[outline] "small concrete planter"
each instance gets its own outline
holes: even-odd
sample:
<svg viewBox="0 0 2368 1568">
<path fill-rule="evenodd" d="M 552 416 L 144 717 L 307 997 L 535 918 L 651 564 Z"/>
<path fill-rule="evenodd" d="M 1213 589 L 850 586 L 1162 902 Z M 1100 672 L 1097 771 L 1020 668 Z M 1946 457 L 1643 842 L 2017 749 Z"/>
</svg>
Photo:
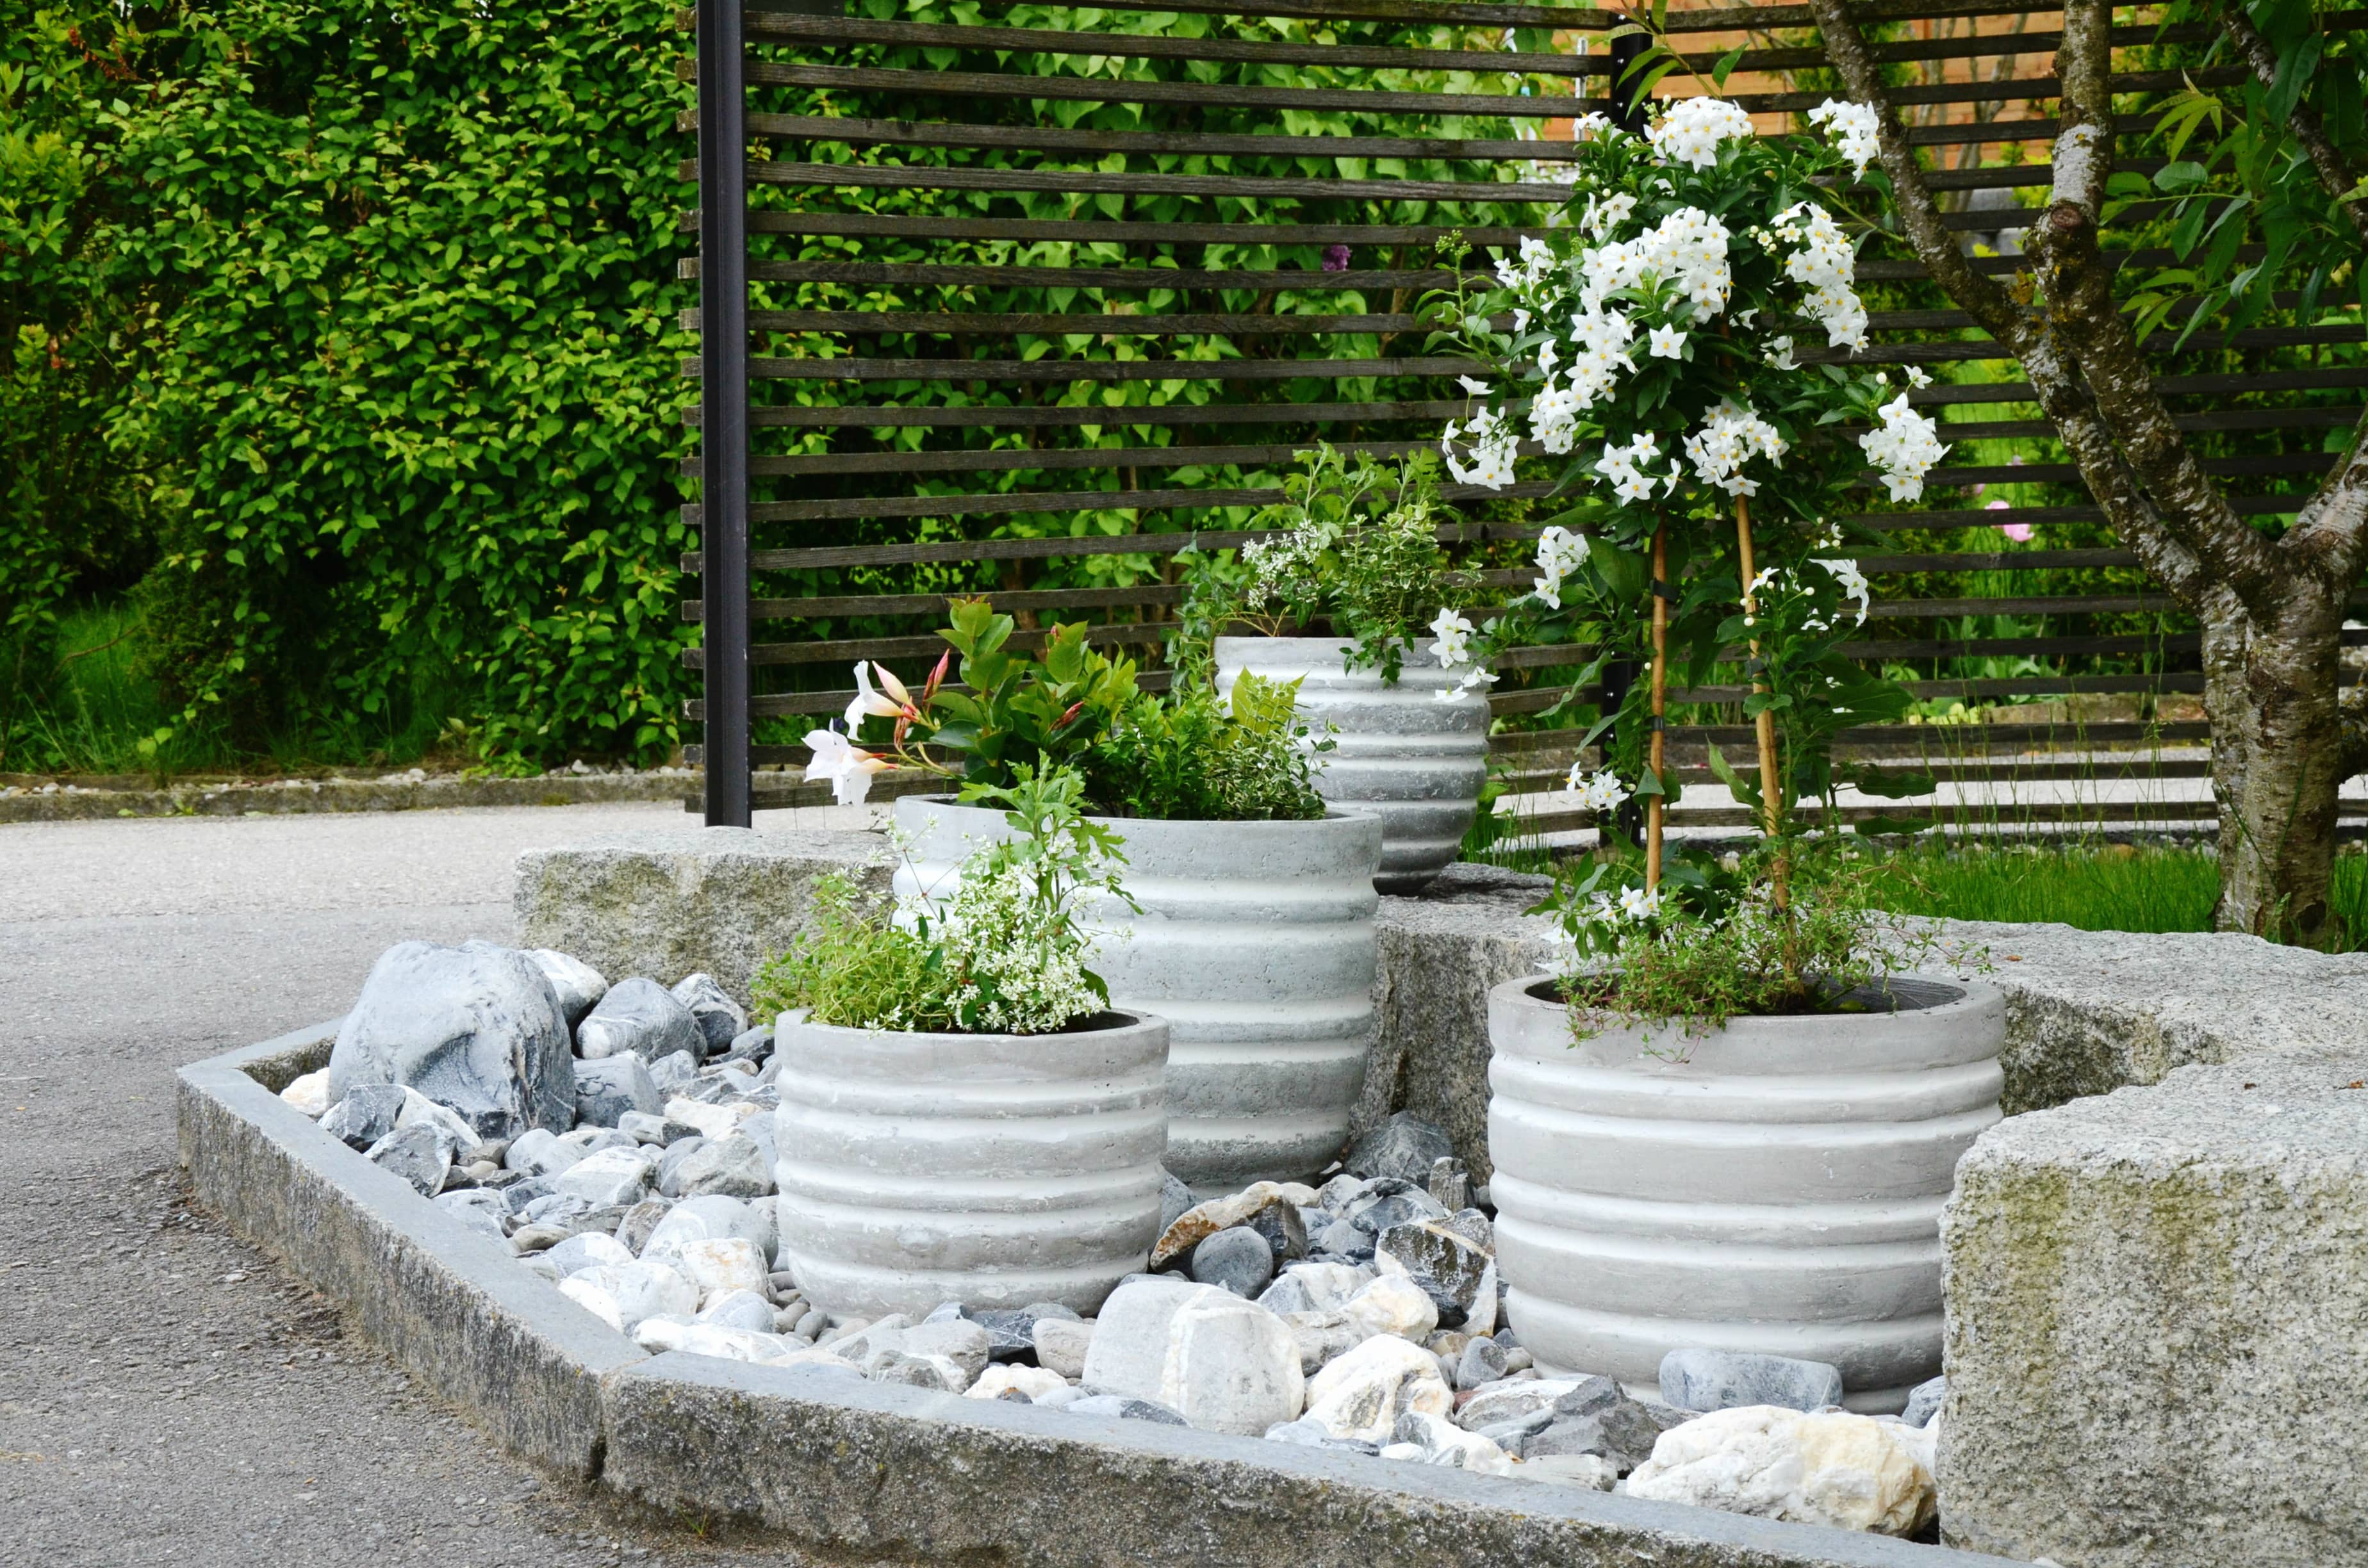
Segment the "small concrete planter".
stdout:
<svg viewBox="0 0 2368 1568">
<path fill-rule="evenodd" d="M 1335 749 L 1325 756 L 1317 787 L 1325 798 L 1349 808 L 1374 812 L 1383 820 L 1383 853 L 1375 886 L 1385 894 L 1417 893 L 1453 860 L 1474 818 L 1486 774 L 1490 709 L 1482 693 L 1440 699 L 1456 685 L 1456 675 L 1409 654 L 1395 686 L 1384 686 L 1378 669 L 1347 670 L 1340 638 L 1221 637 L 1215 642 L 1219 688 L 1226 692 L 1244 671 L 1280 681 L 1300 680 L 1296 710 L 1315 726 L 1333 725 Z"/>
<path fill-rule="evenodd" d="M 1542 1364 L 1652 1385 L 1666 1352 L 1687 1346 L 1772 1353 L 1830 1363 L 1840 1369 L 1851 1408 L 1896 1412 L 1912 1386 L 1941 1370 L 1942 1305 L 1939 1221 L 1960 1155 L 1998 1119 L 2005 1000 L 1987 983 L 1895 980 L 1897 1012 L 1740 1020 L 1699 1038 L 1675 1026 L 1613 1029 L 1575 1044 L 1550 980 L 1533 975 L 1492 990 L 1489 1134 L 1498 1253 L 1512 1327 Z"/>
<path fill-rule="evenodd" d="M 1142 906 L 1139 914 L 1108 899 L 1091 915 L 1105 933 L 1090 961 L 1109 985 L 1114 1006 L 1156 1013 L 1169 1024 L 1167 1167 L 1197 1190 L 1231 1192 L 1259 1179 L 1297 1179 L 1317 1173 L 1345 1144 L 1375 1022 L 1372 991 L 1376 965 L 1374 869 L 1381 855 L 1382 824 L 1373 815 L 1336 813 L 1321 821 L 1224 823 L 1105 819 L 1125 841 L 1124 885 Z M 959 864 L 976 847 L 1008 835 L 1002 812 L 909 796 L 895 802 L 896 822 L 916 839 L 912 863 L 897 869 L 896 890 L 949 899 L 959 885 Z"/>
<path fill-rule="evenodd" d="M 886 1032 L 821 1025 L 784 1014 L 776 1030 L 781 1104 L 775 1114 L 780 1246 L 810 1299 L 833 1314 L 873 1318 L 896 1311 L 921 1317 L 945 1301 L 1003 1307 L 1051 1301 L 1090 1314 L 1124 1276 L 1144 1269 L 1160 1228 L 1169 1028 L 1162 1018 L 1111 1012 L 1089 1027 L 1037 1036 Z"/>
</svg>

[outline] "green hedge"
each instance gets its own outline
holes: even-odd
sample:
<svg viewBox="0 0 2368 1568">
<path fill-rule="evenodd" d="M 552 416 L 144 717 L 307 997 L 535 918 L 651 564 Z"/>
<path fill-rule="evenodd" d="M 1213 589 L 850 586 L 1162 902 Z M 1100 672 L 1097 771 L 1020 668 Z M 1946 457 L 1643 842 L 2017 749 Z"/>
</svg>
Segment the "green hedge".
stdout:
<svg viewBox="0 0 2368 1568">
<path fill-rule="evenodd" d="M 666 1 L 214 0 L 132 13 L 74 0 L 0 40 L 0 324 L 14 353 L 5 393 L 10 472 L 0 518 L 0 597 L 8 642 L 0 693 L 8 767 L 42 766 L 30 720 L 51 675 L 57 615 L 75 600 L 134 586 L 142 661 L 182 717 L 244 747 L 410 702 L 465 720 L 488 755 L 545 761 L 576 750 L 657 755 L 676 743 L 682 675 L 677 463 L 691 446 L 678 418 L 692 392 L 673 371 L 690 341 L 673 322 L 693 290 L 674 280 L 686 138 L 673 125 L 690 97 L 673 68 L 685 45 Z"/>
</svg>

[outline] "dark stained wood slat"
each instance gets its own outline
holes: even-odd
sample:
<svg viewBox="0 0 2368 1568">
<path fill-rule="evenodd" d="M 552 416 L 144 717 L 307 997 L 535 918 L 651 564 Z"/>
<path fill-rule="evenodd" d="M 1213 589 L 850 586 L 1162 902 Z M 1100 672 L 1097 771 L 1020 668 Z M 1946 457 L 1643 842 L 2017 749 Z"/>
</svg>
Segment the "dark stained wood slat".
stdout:
<svg viewBox="0 0 2368 1568">
<path fill-rule="evenodd" d="M 752 161 L 746 168 L 750 186 L 1033 192 L 1059 194 L 1113 194 L 1144 197 L 1179 196 L 1258 199 L 1455 202 L 1465 201 L 1562 205 L 1570 194 L 1566 187 L 1547 183 L 1245 176 L 1206 176 L 1141 173 L 1105 174 L 1088 170 L 981 168 L 894 165 L 853 165 Z"/>
<path fill-rule="evenodd" d="M 1124 408 L 1019 405 L 945 408 L 894 408 L 861 405 L 826 408 L 762 407 L 750 411 L 752 426 L 805 427 L 1027 428 L 1167 426 L 1253 424 L 1283 425 L 1406 419 L 1460 418 L 1466 405 L 1462 400 L 1399 403 L 1177 405 Z M 699 423 L 696 404 L 685 412 L 686 424 Z"/>
<path fill-rule="evenodd" d="M 1331 245 L 1429 245 L 1451 233 L 1462 233 L 1475 247 L 1509 246 L 1543 229 L 1430 224 L 1260 223 L 950 218 L 752 210 L 747 217 L 750 232 L 786 234 L 954 240 L 1017 240 L 1099 244 Z M 696 212 L 689 212 L 677 226 L 687 232 L 696 232 Z"/>
<path fill-rule="evenodd" d="M 973 337 L 1026 336 L 1262 336 L 1331 334 L 1387 334 L 1417 330 L 1422 319 L 1405 312 L 1359 315 L 1220 313 L 1133 315 L 1114 312 L 791 311 L 750 311 L 751 331 L 844 335 L 907 335 Z M 696 312 L 685 312 L 685 326 Z"/>
<path fill-rule="evenodd" d="M 1178 381 L 1283 381 L 1451 376 L 1489 372 L 1482 361 L 1442 358 L 1347 359 L 1100 360 L 992 360 L 852 358 L 842 359 L 758 358 L 750 359 L 750 376 L 755 380 L 998 381 L 1045 384 Z M 696 375 L 696 360 L 688 362 L 687 375 Z"/>
</svg>

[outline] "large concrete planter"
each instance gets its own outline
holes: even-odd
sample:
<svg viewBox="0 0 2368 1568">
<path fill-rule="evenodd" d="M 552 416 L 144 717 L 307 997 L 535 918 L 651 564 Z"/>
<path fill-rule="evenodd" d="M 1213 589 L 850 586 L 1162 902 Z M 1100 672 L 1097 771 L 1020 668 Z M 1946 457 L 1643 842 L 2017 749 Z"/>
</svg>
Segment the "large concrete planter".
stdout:
<svg viewBox="0 0 2368 1568">
<path fill-rule="evenodd" d="M 900 1033 L 818 1025 L 784 1014 L 777 1028 L 780 1103 L 776 1114 L 780 1250 L 809 1298 L 834 1314 L 874 1317 L 895 1311 L 921 1316 L 944 1301 L 1015 1306 L 1050 1300 L 1090 1314 L 1124 1276 L 1143 1269 L 1160 1227 L 1168 1026 L 1162 1018 L 1114 1012 L 1093 1027 L 1042 1036 Z"/>
<path fill-rule="evenodd" d="M 1959 1156 L 1998 1119 L 2005 1001 L 1987 983 L 1896 980 L 1896 1012 L 1739 1020 L 1696 1039 L 1675 1026 L 1611 1030 L 1576 1044 L 1549 980 L 1534 975 L 1492 990 L 1489 1134 L 1499 1268 L 1508 1284 L 1509 1322 L 1541 1363 L 1651 1385 L 1667 1351 L 1691 1346 L 1777 1353 L 1839 1367 L 1852 1408 L 1896 1411 L 1912 1386 L 1940 1371 L 1942 1326 L 1940 1220 Z"/>
<path fill-rule="evenodd" d="M 1156 1013 L 1169 1022 L 1167 1166 L 1198 1190 L 1228 1191 L 1259 1179 L 1299 1179 L 1317 1173 L 1345 1144 L 1374 1025 L 1372 990 L 1376 963 L 1374 869 L 1381 856 L 1382 823 L 1368 813 L 1334 814 L 1321 821 L 1229 823 L 1109 820 L 1125 841 L 1125 885 L 1141 913 L 1108 900 L 1091 916 L 1104 932 L 1092 960 L 1117 1006 Z M 896 871 L 897 891 L 948 899 L 959 885 L 959 865 L 975 847 L 1008 835 L 1002 812 L 919 796 L 896 801 L 896 821 L 915 840 L 912 861 Z"/>
<path fill-rule="evenodd" d="M 1350 809 L 1375 812 L 1383 823 L 1383 851 L 1376 885 L 1385 894 L 1417 893 L 1453 860 L 1474 818 L 1486 776 L 1490 709 L 1484 694 L 1440 698 L 1456 685 L 1456 675 L 1410 652 L 1395 686 L 1384 686 L 1377 669 L 1347 670 L 1340 638 L 1220 637 L 1215 643 L 1218 687 L 1226 693 L 1244 671 L 1281 681 L 1300 680 L 1296 710 L 1315 726 L 1332 725 L 1335 748 L 1324 756 L 1317 787 L 1325 798 Z"/>
</svg>

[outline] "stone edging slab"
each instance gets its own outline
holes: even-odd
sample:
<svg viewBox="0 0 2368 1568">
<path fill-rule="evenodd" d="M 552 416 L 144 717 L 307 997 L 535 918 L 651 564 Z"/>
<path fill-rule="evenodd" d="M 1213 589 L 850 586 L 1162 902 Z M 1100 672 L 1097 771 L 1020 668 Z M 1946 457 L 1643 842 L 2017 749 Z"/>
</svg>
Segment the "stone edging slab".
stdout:
<svg viewBox="0 0 2368 1568">
<path fill-rule="evenodd" d="M 837 1378 L 809 1369 L 762 1367 L 677 1353 L 651 1357 L 518 1265 L 503 1244 L 463 1226 L 278 1099 L 276 1088 L 326 1062 L 334 1021 L 190 1065 L 178 1074 L 180 1153 L 199 1200 L 343 1309 L 359 1330 L 508 1449 L 645 1506 L 762 1526 L 809 1550 L 893 1560 L 988 1559 L 1018 1568 L 1186 1568 L 1272 1563 L 1277 1568 L 1508 1568 L 1647 1562 L 1672 1568 L 2004 1568 L 2007 1559 L 1559 1486 Z"/>
<path fill-rule="evenodd" d="M 127 817 L 231 816 L 400 811 L 464 807 L 555 806 L 595 803 L 679 801 L 696 782 L 696 776 L 682 770 L 654 770 L 634 774 L 547 775 L 516 778 L 452 777 L 308 779 L 174 785 L 160 789 L 85 788 L 19 789 L 0 795 L 0 823 L 99 820 Z"/>
</svg>

